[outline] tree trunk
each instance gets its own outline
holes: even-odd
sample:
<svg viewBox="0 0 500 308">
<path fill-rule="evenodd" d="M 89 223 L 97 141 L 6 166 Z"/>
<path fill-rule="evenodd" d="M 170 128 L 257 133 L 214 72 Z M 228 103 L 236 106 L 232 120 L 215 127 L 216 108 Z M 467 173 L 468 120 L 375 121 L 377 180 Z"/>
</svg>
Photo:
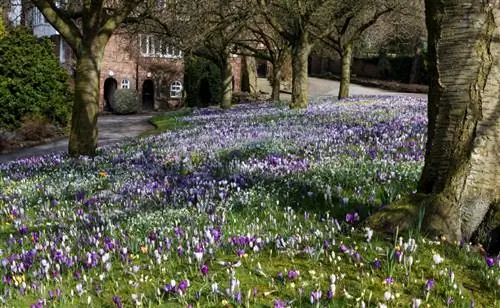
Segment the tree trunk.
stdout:
<svg viewBox="0 0 500 308">
<path fill-rule="evenodd" d="M 257 94 L 257 84 L 256 63 L 255 58 L 250 56 L 244 56 L 243 61 L 244 59 L 244 73 L 243 71 L 241 90 L 243 92 L 247 92 L 251 94 Z"/>
<path fill-rule="evenodd" d="M 312 46 L 308 41 L 307 34 L 303 34 L 299 41 L 292 48 L 292 95 L 291 108 L 303 108 L 307 107 L 308 103 L 308 57 Z"/>
<path fill-rule="evenodd" d="M 279 65 L 275 64 L 274 66 L 273 64 L 272 74 L 272 78 L 271 83 L 272 87 L 271 100 L 274 101 L 280 101 L 281 81 L 282 67 Z"/>
<path fill-rule="evenodd" d="M 421 64 L 421 50 L 420 46 L 416 48 L 415 54 L 413 58 L 411 71 L 410 73 L 409 82 L 410 84 L 414 84 L 419 82 L 419 75 Z"/>
<path fill-rule="evenodd" d="M 90 156 L 95 156 L 97 145 L 97 116 L 99 108 L 99 80 L 100 58 L 94 55 L 89 51 L 82 51 L 77 58 L 76 69 L 76 73 L 74 95 L 74 105 L 72 110 L 71 129 L 69 139 L 68 151 L 71 156 L 85 155 Z"/>
<path fill-rule="evenodd" d="M 351 66 L 352 54 L 353 48 L 352 43 L 348 43 L 345 47 L 341 55 L 341 63 L 342 61 L 341 70 L 341 77 L 339 91 L 338 95 L 338 99 L 349 98 L 349 88 L 351 80 Z"/>
<path fill-rule="evenodd" d="M 222 79 L 222 98 L 221 102 L 220 107 L 226 109 L 230 108 L 232 103 L 233 81 L 232 68 L 230 59 L 230 55 L 227 55 L 223 61 L 221 73 Z"/>
<path fill-rule="evenodd" d="M 482 221 L 490 208 L 497 210 L 500 199 L 500 39 L 500 8 L 495 1 L 426 0 L 426 19 L 429 36 L 429 50 L 431 69 L 428 116 L 429 120 L 425 164 L 418 188 L 418 192 L 431 196 L 431 200 L 426 209 L 424 228 L 432 234 L 446 236 L 450 241 L 468 240 Z"/>
</svg>

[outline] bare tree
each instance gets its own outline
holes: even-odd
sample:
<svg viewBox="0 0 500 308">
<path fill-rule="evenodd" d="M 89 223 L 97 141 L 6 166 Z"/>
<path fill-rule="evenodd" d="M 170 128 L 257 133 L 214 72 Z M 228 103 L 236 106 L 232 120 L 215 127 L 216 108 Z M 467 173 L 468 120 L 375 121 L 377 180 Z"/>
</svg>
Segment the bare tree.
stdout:
<svg viewBox="0 0 500 308">
<path fill-rule="evenodd" d="M 275 101 L 279 101 L 281 88 L 282 70 L 290 53 L 290 48 L 288 42 L 283 39 L 279 33 L 278 33 L 267 23 L 259 15 L 255 15 L 251 21 L 246 24 L 247 33 L 242 36 L 236 43 L 240 49 L 240 54 L 253 56 L 270 62 L 272 66 L 272 73 L 270 82 L 272 86 L 271 100 Z"/>
<path fill-rule="evenodd" d="M 223 96 L 220 104 L 221 108 L 230 108 L 232 100 L 232 75 L 231 57 L 237 51 L 235 42 L 242 34 L 245 23 L 253 13 L 247 2 L 243 1 L 221 0 L 217 1 L 167 1 L 166 9 L 153 13 L 150 19 L 152 30 L 157 32 L 175 45 L 184 50 L 186 54 L 191 54 L 205 58 L 215 63 L 221 71 Z"/>
<path fill-rule="evenodd" d="M 294 1 L 286 0 L 269 1 L 261 0 L 255 0 L 260 8 L 260 12 L 268 23 L 291 47 L 292 61 L 292 97 L 291 108 L 306 107 L 308 103 L 307 74 L 309 54 L 316 43 L 321 40 L 334 30 L 335 25 L 331 22 L 334 18 L 336 13 L 340 12 L 345 5 L 341 1 L 327 0 L 298 0 Z"/>
<path fill-rule="evenodd" d="M 323 40 L 324 43 L 337 51 L 341 59 L 341 75 L 340 86 L 338 96 L 339 99 L 349 97 L 349 92 L 350 78 L 354 44 L 359 40 L 364 32 L 378 22 L 380 18 L 403 7 L 398 0 L 360 0 L 358 1 L 348 1 L 349 3 L 338 12 L 333 23 L 335 24 L 334 31 L 330 32 Z M 404 6 L 408 6 L 407 1 Z"/>
</svg>

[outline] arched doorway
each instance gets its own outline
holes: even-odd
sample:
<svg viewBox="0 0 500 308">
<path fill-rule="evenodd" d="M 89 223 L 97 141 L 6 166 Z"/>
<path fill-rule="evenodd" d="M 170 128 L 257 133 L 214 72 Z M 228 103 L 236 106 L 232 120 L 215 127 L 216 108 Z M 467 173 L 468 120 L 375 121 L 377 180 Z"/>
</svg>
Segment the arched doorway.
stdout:
<svg viewBox="0 0 500 308">
<path fill-rule="evenodd" d="M 268 70 L 267 61 L 263 60 L 257 60 L 257 74 L 258 78 L 266 78 L 268 73 Z"/>
<path fill-rule="evenodd" d="M 104 85 L 104 111 L 112 111 L 112 107 L 114 99 L 115 90 L 117 89 L 117 80 L 111 77 L 109 77 L 105 80 Z"/>
<path fill-rule="evenodd" d="M 143 110 L 153 110 L 154 108 L 154 84 L 153 80 L 149 79 L 148 79 L 143 82 L 142 89 L 142 96 Z"/>
</svg>

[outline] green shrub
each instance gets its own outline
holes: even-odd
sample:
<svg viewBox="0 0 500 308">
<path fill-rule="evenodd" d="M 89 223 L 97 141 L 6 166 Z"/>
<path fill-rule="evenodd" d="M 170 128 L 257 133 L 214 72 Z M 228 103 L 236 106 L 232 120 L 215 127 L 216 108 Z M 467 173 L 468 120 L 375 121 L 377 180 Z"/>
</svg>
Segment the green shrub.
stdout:
<svg viewBox="0 0 500 308">
<path fill-rule="evenodd" d="M 185 65 L 184 88 L 186 92 L 186 98 L 187 106 L 192 107 L 205 107 L 211 105 L 218 105 L 222 98 L 222 82 L 220 70 L 214 63 L 204 58 L 193 56 L 185 57 Z"/>
<path fill-rule="evenodd" d="M 22 117 L 34 115 L 40 116 L 60 127 L 67 127 L 72 106 L 71 101 L 72 97 L 69 85 L 69 77 L 67 72 L 60 64 L 53 52 L 53 43 L 48 39 L 40 40 L 30 34 L 28 29 L 21 27 L 16 27 L 0 38 L 0 129 L 13 130 L 19 128 L 22 122 Z"/>
<path fill-rule="evenodd" d="M 139 112 L 141 109 L 141 103 L 137 91 L 132 89 L 117 89 L 115 92 L 115 98 L 112 103 L 112 107 L 113 113 L 118 114 L 131 114 Z"/>
</svg>

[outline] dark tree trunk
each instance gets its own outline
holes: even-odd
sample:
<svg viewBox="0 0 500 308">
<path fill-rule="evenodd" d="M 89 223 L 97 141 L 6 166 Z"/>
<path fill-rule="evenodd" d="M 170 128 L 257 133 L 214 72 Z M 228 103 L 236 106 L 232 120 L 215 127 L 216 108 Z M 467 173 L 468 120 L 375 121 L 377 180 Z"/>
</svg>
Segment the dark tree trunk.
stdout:
<svg viewBox="0 0 500 308">
<path fill-rule="evenodd" d="M 84 51 L 77 57 L 76 70 L 75 90 L 74 97 L 74 104 L 72 112 L 71 127 L 68 149 L 69 154 L 73 156 L 84 155 L 93 156 L 96 154 L 97 142 L 97 116 L 99 109 L 99 73 L 100 61 L 98 56 L 94 55 L 89 51 Z"/>
<path fill-rule="evenodd" d="M 303 108 L 307 107 L 308 103 L 308 59 L 310 51 L 312 46 L 308 41 L 308 36 L 305 34 L 303 34 L 299 41 L 292 48 L 292 95 L 291 108 Z"/>
<path fill-rule="evenodd" d="M 494 1 L 426 0 L 426 17 L 429 36 L 429 50 L 431 69 L 428 116 L 429 120 L 427 145 L 425 163 L 418 189 L 420 193 L 431 196 L 426 212 L 424 227 L 433 234 L 442 235 L 453 241 L 468 240 L 483 220 L 489 209 L 497 209 L 500 198 L 500 35 L 499 27 L 500 7 Z"/>
<path fill-rule="evenodd" d="M 414 84 L 420 82 L 419 75 L 420 70 L 421 66 L 421 48 L 417 46 L 415 54 L 413 58 L 411 71 L 410 73 L 409 82 L 410 84 Z"/>
<path fill-rule="evenodd" d="M 278 101 L 280 100 L 281 82 L 281 76 L 282 70 L 281 66 L 278 65 L 274 65 L 272 71 L 272 82 L 271 80 L 272 87 L 271 100 L 274 101 Z"/>
<path fill-rule="evenodd" d="M 256 61 L 254 57 L 248 56 L 244 56 L 243 61 L 244 59 L 244 70 L 242 74 L 241 83 L 241 92 L 247 92 L 251 94 L 255 94 L 258 92 L 257 87 L 257 76 Z"/>
<path fill-rule="evenodd" d="M 352 43 L 348 43 L 345 47 L 341 55 L 341 77 L 338 97 L 339 99 L 348 98 L 349 96 L 349 88 L 351 80 L 351 66 L 352 54 L 353 48 Z"/>
<path fill-rule="evenodd" d="M 233 81 L 232 68 L 230 59 L 230 55 L 227 55 L 223 61 L 221 69 L 222 83 L 222 98 L 221 102 L 220 107 L 226 109 L 230 108 L 232 104 Z"/>
</svg>

